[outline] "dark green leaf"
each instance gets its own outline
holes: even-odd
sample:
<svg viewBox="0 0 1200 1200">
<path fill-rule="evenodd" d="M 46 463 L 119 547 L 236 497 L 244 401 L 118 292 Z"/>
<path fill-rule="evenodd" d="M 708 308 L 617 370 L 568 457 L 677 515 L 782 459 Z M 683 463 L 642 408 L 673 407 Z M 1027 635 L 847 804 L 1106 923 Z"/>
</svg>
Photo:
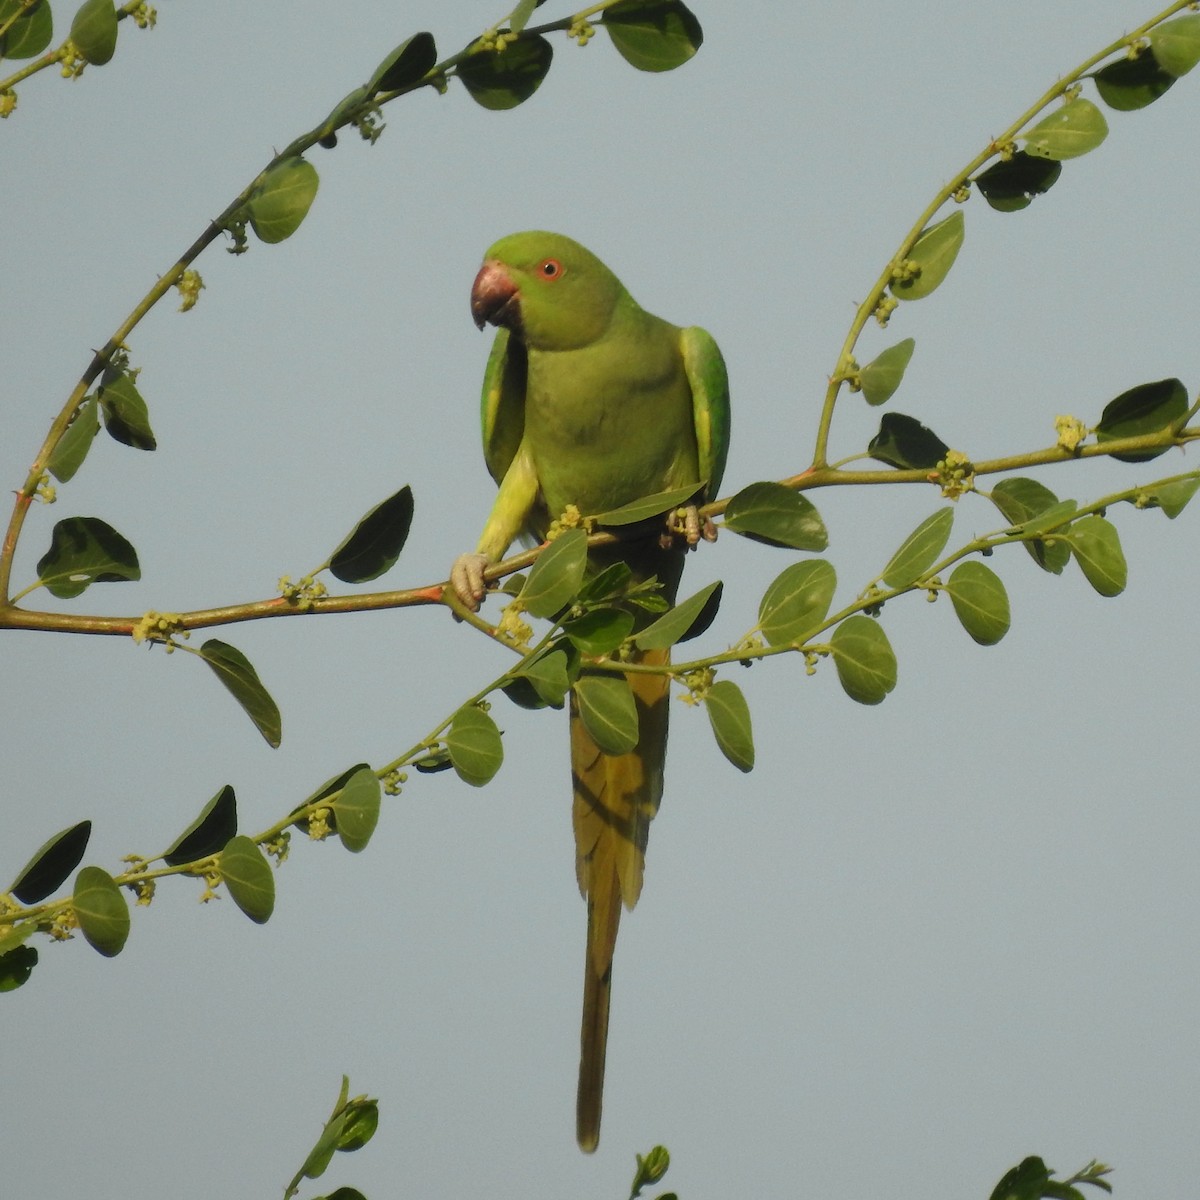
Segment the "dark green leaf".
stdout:
<svg viewBox="0 0 1200 1200">
<path fill-rule="evenodd" d="M 958 565 L 951 574 L 946 584 L 956 614 L 963 627 L 976 642 L 982 645 L 993 645 L 1003 638 L 1010 625 L 1010 612 L 1007 594 L 1002 581 L 989 567 L 975 560 L 968 560 Z"/>
<path fill-rule="evenodd" d="M 364 768 L 369 769 L 366 763 L 358 763 L 329 779 L 303 801 L 293 809 L 290 815 L 294 815 L 342 791 L 350 779 Z M 330 804 L 326 809 L 326 821 L 330 829 L 338 830 L 336 812 Z M 310 819 L 306 816 L 299 816 L 293 825 L 307 834 L 310 827 Z"/>
<path fill-rule="evenodd" d="M 39 902 L 51 894 L 66 880 L 82 859 L 91 833 L 91 821 L 85 820 L 58 833 L 44 843 L 19 872 L 9 891 L 22 904 L 31 905 Z"/>
<path fill-rule="evenodd" d="M 341 793 L 331 806 L 336 825 L 336 832 L 344 847 L 350 852 L 357 853 L 366 847 L 377 825 L 381 807 L 381 786 L 378 778 L 368 765 L 363 764 L 353 770 L 341 788 Z"/>
<path fill-rule="evenodd" d="M 534 617 L 550 618 L 576 597 L 582 583 L 586 563 L 587 535 L 582 529 L 573 529 L 561 534 L 540 554 L 519 597 L 527 610 Z"/>
<path fill-rule="evenodd" d="M 865 616 L 856 614 L 847 618 L 834 631 L 830 644 L 840 682 L 849 697 L 862 704 L 873 705 L 882 702 L 895 687 L 897 679 L 897 663 L 888 639 L 878 622 Z"/>
<path fill-rule="evenodd" d="M 935 562 L 942 552 L 948 540 L 952 529 L 954 513 L 951 507 L 943 507 L 926 518 L 909 536 L 894 554 L 884 570 L 881 577 L 887 586 L 894 589 L 904 588 L 921 578 Z"/>
<path fill-rule="evenodd" d="M 106 431 L 114 440 L 137 449 L 151 451 L 156 450 L 156 441 L 149 421 L 147 405 L 134 385 L 131 374 L 110 369 L 105 372 L 97 391 L 97 396 L 104 413 Z"/>
<path fill-rule="evenodd" d="M 507 686 L 504 690 L 514 702 L 524 707 L 537 707 L 546 706 L 561 707 L 570 685 L 567 667 L 567 653 L 561 649 L 554 649 L 522 664 L 514 672 L 514 683 L 523 684 L 533 693 L 531 698 L 524 689 L 518 688 L 511 692 Z"/>
<path fill-rule="evenodd" d="M 944 459 L 949 449 L 948 445 L 922 423 L 912 417 L 895 412 L 882 415 L 879 431 L 868 445 L 868 453 L 872 458 L 899 469 L 933 469 Z"/>
<path fill-rule="evenodd" d="M 799 643 L 825 619 L 836 588 L 836 576 L 833 566 L 824 559 L 791 564 L 771 584 L 763 595 L 758 612 L 759 627 L 767 643 L 773 646 Z"/>
<path fill-rule="evenodd" d="M 89 63 L 98 66 L 109 62 L 115 52 L 118 33 L 118 20 L 113 0 L 85 0 L 74 16 L 70 33 L 70 39 L 81 56 Z"/>
<path fill-rule="evenodd" d="M 502 765 L 503 749 L 500 731 L 489 714 L 474 704 L 459 709 L 445 738 L 445 743 L 454 769 L 462 780 L 472 786 L 481 787 L 490 781 Z"/>
<path fill-rule="evenodd" d="M 749 772 L 754 766 L 754 748 L 750 712 L 743 694 L 737 685 L 727 680 L 720 680 L 713 684 L 704 699 L 711 726 L 718 745 L 725 757 L 740 771 Z"/>
<path fill-rule="evenodd" d="M 35 947 L 19 946 L 12 950 L 0 955 L 0 993 L 14 991 L 26 982 L 38 961 L 38 952 Z"/>
<path fill-rule="evenodd" d="M 457 73 L 472 98 L 483 107 L 492 110 L 510 109 L 527 100 L 538 88 L 549 70 L 553 55 L 553 48 L 545 38 L 539 35 L 507 44 L 502 50 L 489 49 L 475 51 L 459 63 Z"/>
<path fill-rule="evenodd" d="M 661 72 L 676 68 L 691 59 L 703 43 L 703 32 L 697 19 L 680 0 L 622 0 L 606 10 L 601 19 L 619 53 L 634 67 L 642 71 Z"/>
<path fill-rule="evenodd" d="M 738 492 L 729 502 L 724 515 L 724 526 L 750 539 L 770 545 L 810 551 L 822 551 L 828 544 L 827 530 L 815 506 L 800 493 L 773 482 L 758 482 L 750 485 Z"/>
<path fill-rule="evenodd" d="M 632 581 L 632 572 L 627 563 L 618 560 L 593 575 L 588 575 L 578 593 L 578 601 L 582 604 L 590 604 L 623 596 Z"/>
<path fill-rule="evenodd" d="M 334 552 L 330 560 L 330 570 L 339 580 L 349 583 L 363 583 L 380 577 L 395 564 L 406 542 L 413 518 L 414 504 L 411 488 L 407 485 L 378 505 L 359 521 L 355 528 Z"/>
<path fill-rule="evenodd" d="M 657 620 L 638 633 L 634 640 L 636 645 L 642 650 L 665 649 L 698 636 L 708 628 L 717 613 L 723 592 L 723 584 L 719 580 L 707 586 L 688 599 L 678 604 Z"/>
<path fill-rule="evenodd" d="M 411 765 L 417 770 L 423 773 L 436 773 L 451 769 L 452 765 L 448 751 L 444 747 L 429 751 L 426 755 L 414 760 Z"/>
<path fill-rule="evenodd" d="M 974 182 L 990 206 L 999 211 L 1016 211 L 1029 206 L 1035 196 L 1045 193 L 1058 180 L 1062 170 L 1061 163 L 1051 159 L 1036 157 L 1018 149 L 1010 159 L 999 161 L 977 176 Z"/>
<path fill-rule="evenodd" d="M 101 519 L 90 517 L 73 517 L 58 522 L 53 528 L 50 548 L 37 564 L 38 576 L 51 594 L 59 598 L 74 598 L 95 582 L 134 581 L 140 579 L 140 568 L 135 549 L 123 536 Z"/>
<path fill-rule="evenodd" d="M 127 903 L 114 879 L 102 868 L 90 866 L 82 869 L 76 878 L 73 894 L 73 905 L 81 932 L 91 946 L 107 958 L 118 954 L 125 944 L 130 928 L 130 917 Z"/>
<path fill-rule="evenodd" d="M 595 516 L 597 523 L 604 526 L 620 526 L 638 523 L 667 513 L 692 499 L 700 490 L 702 485 L 697 483 L 644 497 L 612 510 Z"/>
<path fill-rule="evenodd" d="M 343 1186 L 338 1188 L 333 1192 L 328 1194 L 325 1200 L 366 1200 L 362 1193 L 357 1189 L 351 1187 Z"/>
<path fill-rule="evenodd" d="M 220 851 L 237 832 L 236 796 L 232 786 L 226 784 L 207 804 L 195 820 L 162 857 L 168 866 L 176 866 L 206 858 Z"/>
<path fill-rule="evenodd" d="M 1193 476 L 1151 486 L 1143 490 L 1135 502 L 1141 507 L 1158 507 L 1172 520 L 1181 513 L 1200 487 L 1200 473 Z"/>
<path fill-rule="evenodd" d="M 374 1135 L 378 1126 L 378 1104 L 372 1100 L 366 1100 L 355 1104 L 346 1114 L 336 1137 L 336 1150 L 340 1152 L 354 1152 L 366 1145 Z"/>
<path fill-rule="evenodd" d="M 1174 83 L 1176 77 L 1162 68 L 1156 60 L 1153 53 L 1141 53 L 1135 58 L 1124 57 L 1108 64 L 1095 74 L 1094 79 L 1100 96 L 1109 107 L 1119 111 L 1132 111 L 1148 106 L 1166 92 Z"/>
<path fill-rule="evenodd" d="M 620 755 L 632 751 L 638 743 L 639 723 L 634 697 L 624 676 L 611 674 L 585 674 L 575 683 L 573 688 L 580 716 L 587 731 L 600 750 L 609 755 Z"/>
<path fill-rule="evenodd" d="M 266 857 L 251 839 L 243 835 L 237 835 L 229 841 L 220 853 L 218 867 L 231 897 L 238 908 L 255 923 L 264 924 L 272 915 L 275 899 L 275 886 L 273 873 Z"/>
<path fill-rule="evenodd" d="M 47 462 L 47 468 L 56 479 L 63 483 L 68 482 L 76 473 L 85 459 L 99 429 L 98 402 L 95 396 L 87 398 L 76 414 L 67 430 L 56 446 Z"/>
<path fill-rule="evenodd" d="M 859 371 L 859 381 L 863 395 L 869 406 L 883 405 L 898 389 L 915 348 L 915 339 L 907 338 L 881 352 L 877 357 Z"/>
<path fill-rule="evenodd" d="M 596 608 L 563 624 L 563 631 L 583 654 L 598 657 L 609 655 L 623 643 L 633 630 L 634 615 L 624 610 L 609 608 Z"/>
<path fill-rule="evenodd" d="M 42 53 L 49 45 L 53 36 L 53 21 L 49 0 L 37 0 L 32 7 L 23 11 L 0 38 L 0 59 L 22 60 L 34 57 Z M 0 24 L 6 24 L 21 5 L 21 0 L 0 0 Z"/>
<path fill-rule="evenodd" d="M 1045 1194 L 1045 1188 L 1051 1177 L 1051 1172 L 1040 1157 L 1033 1156 L 1025 1158 L 1019 1166 L 1010 1169 L 1002 1178 L 993 1191 L 990 1200 L 1042 1200 Z"/>
<path fill-rule="evenodd" d="M 246 215 L 256 235 L 265 243 L 278 243 L 291 236 L 301 224 L 308 212 L 318 190 L 319 178 L 316 169 L 302 157 L 294 156 L 278 163 L 268 170 L 261 184 L 254 190 L 245 208 Z"/>
<path fill-rule="evenodd" d="M 384 92 L 399 91 L 419 81 L 436 65 L 437 59 L 435 39 L 429 32 L 419 32 L 406 40 L 380 63 L 366 87 L 366 91 L 372 95 Z"/>
<path fill-rule="evenodd" d="M 1027 152 L 1034 156 L 1059 160 L 1080 156 L 1099 146 L 1107 135 L 1108 128 L 1102 112 L 1086 98 L 1075 98 L 1054 111 L 1027 132 L 1018 136 L 1026 142 Z"/>
<path fill-rule="evenodd" d="M 1089 515 L 1072 524 L 1066 534 L 1070 548 L 1088 581 L 1099 594 L 1106 597 L 1116 596 L 1125 589 L 1127 578 L 1127 566 L 1116 529 L 1108 520 L 1096 515 Z"/>
<path fill-rule="evenodd" d="M 1150 46 L 1158 65 L 1175 77 L 1180 77 L 1189 72 L 1200 60 L 1200 13 L 1191 13 L 1166 22 L 1158 26 L 1149 33 Z"/>
<path fill-rule="evenodd" d="M 1188 397 L 1186 389 L 1179 379 L 1170 378 L 1137 386 L 1121 394 L 1106 405 L 1095 431 L 1101 444 L 1120 438 L 1142 436 L 1163 432 L 1183 419 L 1188 411 Z M 1126 462 L 1145 462 L 1165 453 L 1169 446 L 1115 454 L 1114 458 Z"/>
<path fill-rule="evenodd" d="M 894 280 L 889 286 L 896 299 L 915 300 L 928 296 L 942 283 L 952 266 L 962 245 L 965 231 L 963 213 L 959 209 L 942 221 L 927 228 L 920 236 L 907 256 L 915 266 L 915 272 L 906 278 Z"/>
<path fill-rule="evenodd" d="M 243 653 L 232 646 L 217 639 L 209 639 L 200 648 L 200 655 L 238 702 L 271 747 L 276 749 L 281 743 L 281 717 L 278 707 L 262 683 L 252 665 Z"/>
<path fill-rule="evenodd" d="M 991 498 L 1004 516 L 1014 526 L 1022 526 L 1029 520 L 1059 503 L 1055 494 L 1036 480 L 1022 477 L 1012 477 L 1000 481 L 992 491 Z M 1022 543 L 1038 565 L 1051 573 L 1060 574 L 1070 559 L 1069 547 L 1063 541 L 1041 542 L 1026 542 Z"/>
<path fill-rule="evenodd" d="M 348 121 L 352 114 L 358 113 L 366 103 L 372 100 L 372 94 L 366 86 L 360 86 L 349 93 L 332 109 L 322 126 L 322 135 L 318 143 L 326 148 L 332 148 L 337 145 L 336 129 Z"/>
</svg>

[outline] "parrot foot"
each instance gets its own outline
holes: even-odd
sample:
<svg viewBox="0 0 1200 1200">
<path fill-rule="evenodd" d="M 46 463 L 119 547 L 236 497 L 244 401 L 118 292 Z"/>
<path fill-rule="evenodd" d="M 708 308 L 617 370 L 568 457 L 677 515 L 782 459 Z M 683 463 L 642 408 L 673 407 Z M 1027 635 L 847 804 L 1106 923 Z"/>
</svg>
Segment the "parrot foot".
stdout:
<svg viewBox="0 0 1200 1200">
<path fill-rule="evenodd" d="M 487 556 L 478 553 L 460 555 L 453 563 L 450 574 L 450 583 L 455 593 L 464 606 L 473 612 L 478 611 L 486 591 L 484 572 L 490 564 Z"/>
<path fill-rule="evenodd" d="M 678 538 L 684 539 L 688 549 L 693 549 L 702 539 L 714 543 L 717 538 L 717 529 L 710 517 L 701 518 L 697 506 L 691 504 L 672 511 L 667 518 L 667 530 L 660 538 L 660 543 L 664 549 L 670 548 Z"/>
</svg>

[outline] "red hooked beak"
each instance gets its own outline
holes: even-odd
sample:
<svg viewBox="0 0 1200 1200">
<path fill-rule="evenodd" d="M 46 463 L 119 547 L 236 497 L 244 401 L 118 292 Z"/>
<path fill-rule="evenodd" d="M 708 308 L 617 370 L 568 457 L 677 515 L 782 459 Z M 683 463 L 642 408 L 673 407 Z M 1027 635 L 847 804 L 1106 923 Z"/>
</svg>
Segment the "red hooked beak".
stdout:
<svg viewBox="0 0 1200 1200">
<path fill-rule="evenodd" d="M 487 322 L 516 329 L 520 327 L 520 298 L 516 286 L 502 265 L 493 259 L 484 262 L 474 281 L 471 292 L 471 312 L 476 325 L 481 330 Z"/>
</svg>

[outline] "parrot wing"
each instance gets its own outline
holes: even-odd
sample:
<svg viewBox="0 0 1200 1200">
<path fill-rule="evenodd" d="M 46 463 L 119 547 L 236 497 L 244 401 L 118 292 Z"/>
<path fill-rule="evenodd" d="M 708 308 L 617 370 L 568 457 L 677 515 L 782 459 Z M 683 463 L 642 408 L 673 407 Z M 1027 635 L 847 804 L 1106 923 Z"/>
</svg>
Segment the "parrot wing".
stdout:
<svg viewBox="0 0 1200 1200">
<path fill-rule="evenodd" d="M 692 391 L 693 413 L 698 451 L 700 478 L 706 482 L 707 498 L 712 501 L 717 497 L 727 458 L 730 430 L 730 403 L 728 378 L 725 363 L 715 340 L 704 330 L 697 326 L 681 330 L 681 348 L 685 370 Z"/>
</svg>

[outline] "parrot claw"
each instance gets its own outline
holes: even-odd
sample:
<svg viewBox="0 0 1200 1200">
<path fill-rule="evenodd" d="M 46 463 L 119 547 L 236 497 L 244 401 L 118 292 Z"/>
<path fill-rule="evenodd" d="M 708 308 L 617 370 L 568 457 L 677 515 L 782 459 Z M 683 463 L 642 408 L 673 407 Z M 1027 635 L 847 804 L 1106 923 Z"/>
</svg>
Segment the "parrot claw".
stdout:
<svg viewBox="0 0 1200 1200">
<path fill-rule="evenodd" d="M 450 574 L 450 583 L 455 593 L 464 606 L 473 612 L 478 611 L 486 591 L 484 573 L 490 562 L 484 554 L 474 553 L 460 555 L 453 563 Z"/>
<path fill-rule="evenodd" d="M 684 538 L 688 549 L 694 548 L 701 540 L 715 542 L 717 535 L 717 528 L 709 517 L 701 518 L 697 506 L 693 503 L 669 513 L 667 520 L 667 530 L 660 538 L 660 543 L 664 549 L 670 548 L 677 538 Z"/>
</svg>

